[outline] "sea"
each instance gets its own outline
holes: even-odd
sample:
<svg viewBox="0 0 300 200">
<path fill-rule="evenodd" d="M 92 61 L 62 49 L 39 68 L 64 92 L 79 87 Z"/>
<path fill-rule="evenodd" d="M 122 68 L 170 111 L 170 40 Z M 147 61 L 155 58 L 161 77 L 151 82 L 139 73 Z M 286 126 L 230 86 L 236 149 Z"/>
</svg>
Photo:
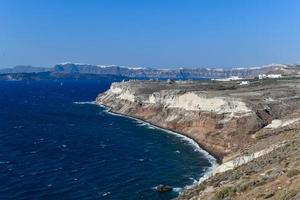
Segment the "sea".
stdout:
<svg viewBox="0 0 300 200">
<path fill-rule="evenodd" d="M 98 94 L 107 90 L 113 80 L 103 79 L 104 80 L 51 81 L 0 81 L 0 200 L 7 200 L 48 200 L 83 200 L 87 199 L 120 200 L 166 200 L 174 198 L 186 188 L 194 184 L 210 172 L 215 161 L 192 140 L 169 131 L 162 130 L 139 120 L 110 113 L 107 108 L 95 104 L 95 99 Z M 156 190 L 156 186 L 161 184 L 170 186 L 174 189 L 170 192 L 161 193 Z"/>
</svg>

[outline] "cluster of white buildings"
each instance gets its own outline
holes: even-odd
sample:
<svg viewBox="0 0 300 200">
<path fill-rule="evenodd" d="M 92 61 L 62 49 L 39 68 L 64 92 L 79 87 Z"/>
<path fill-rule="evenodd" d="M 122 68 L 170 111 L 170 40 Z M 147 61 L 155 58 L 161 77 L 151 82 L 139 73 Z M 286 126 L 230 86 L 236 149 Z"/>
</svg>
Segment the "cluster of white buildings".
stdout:
<svg viewBox="0 0 300 200">
<path fill-rule="evenodd" d="M 272 78 L 280 78 L 283 76 L 280 74 L 267 74 L 269 75 L 263 74 L 259 74 L 258 77 L 259 79 Z"/>
<path fill-rule="evenodd" d="M 228 78 L 218 79 L 213 79 L 211 80 L 220 81 L 230 81 L 239 80 L 243 79 L 237 76 L 232 76 Z"/>
<path fill-rule="evenodd" d="M 237 76 L 232 76 L 228 78 L 218 79 L 213 79 L 211 80 L 220 81 L 235 81 L 240 80 L 242 81 L 237 84 L 241 85 L 249 85 L 250 83 L 250 82 L 246 80 L 241 80 L 244 79 Z M 280 78 L 283 76 L 280 74 L 259 74 L 258 77 L 260 79 L 264 79 L 268 78 L 273 79 Z"/>
</svg>

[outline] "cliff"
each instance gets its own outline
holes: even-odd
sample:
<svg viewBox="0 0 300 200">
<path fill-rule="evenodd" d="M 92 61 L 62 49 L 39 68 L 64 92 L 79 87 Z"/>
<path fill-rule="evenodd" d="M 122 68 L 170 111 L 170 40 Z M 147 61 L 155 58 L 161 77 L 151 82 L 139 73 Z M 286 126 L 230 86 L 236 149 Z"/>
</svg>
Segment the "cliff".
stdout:
<svg viewBox="0 0 300 200">
<path fill-rule="evenodd" d="M 265 80 L 251 80 L 249 85 L 240 85 L 238 81 L 223 82 L 205 81 L 178 81 L 174 82 L 156 81 L 132 81 L 112 84 L 110 89 L 97 97 L 96 102 L 110 107 L 111 111 L 139 118 L 161 127 L 173 130 L 194 139 L 205 149 L 217 158 L 222 165 L 215 169 L 215 177 L 225 173 L 231 170 L 251 163 L 264 156 L 274 152 L 286 145 L 287 143 L 286 139 L 281 138 L 283 134 L 279 134 L 284 130 L 298 124 L 300 117 L 300 79 L 291 79 Z M 181 196 L 185 199 L 192 199 L 202 195 L 201 190 L 196 194 L 189 190 Z M 221 186 L 217 186 L 210 189 L 210 194 L 215 195 L 217 190 Z M 212 187 L 207 180 L 202 185 L 207 184 L 206 187 Z"/>
</svg>

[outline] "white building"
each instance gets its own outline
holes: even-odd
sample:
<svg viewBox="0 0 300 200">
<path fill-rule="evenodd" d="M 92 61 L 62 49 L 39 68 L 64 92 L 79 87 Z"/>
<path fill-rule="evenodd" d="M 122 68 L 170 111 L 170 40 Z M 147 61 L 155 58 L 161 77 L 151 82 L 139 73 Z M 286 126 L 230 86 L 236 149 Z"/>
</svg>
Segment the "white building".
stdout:
<svg viewBox="0 0 300 200">
<path fill-rule="evenodd" d="M 249 81 L 243 81 L 238 84 L 240 85 L 249 85 Z"/>
<path fill-rule="evenodd" d="M 280 78 L 283 76 L 280 74 L 267 74 L 269 75 L 263 74 L 259 74 L 258 77 L 259 79 L 272 78 Z"/>
<path fill-rule="evenodd" d="M 213 79 L 211 80 L 222 81 L 231 81 L 243 79 L 237 76 L 230 76 L 232 77 L 221 79 Z"/>
</svg>

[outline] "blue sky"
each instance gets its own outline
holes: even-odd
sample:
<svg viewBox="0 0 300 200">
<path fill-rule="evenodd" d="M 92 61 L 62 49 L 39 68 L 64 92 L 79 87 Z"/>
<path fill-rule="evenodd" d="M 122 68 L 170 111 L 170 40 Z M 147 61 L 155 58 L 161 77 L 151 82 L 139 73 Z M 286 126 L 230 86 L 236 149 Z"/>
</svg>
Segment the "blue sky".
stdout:
<svg viewBox="0 0 300 200">
<path fill-rule="evenodd" d="M 271 63 L 295 63 L 300 62 L 300 1 L 295 0 L 157 0 L 27 0 L 0 0 L 0 68 L 9 67 L 20 64 L 30 64 L 36 66 L 52 66 L 57 63 L 66 61 L 96 64 L 113 64 L 133 66 L 156 67 L 193 67 L 197 66 L 201 67 L 216 66 L 214 67 L 254 66 Z"/>
</svg>

